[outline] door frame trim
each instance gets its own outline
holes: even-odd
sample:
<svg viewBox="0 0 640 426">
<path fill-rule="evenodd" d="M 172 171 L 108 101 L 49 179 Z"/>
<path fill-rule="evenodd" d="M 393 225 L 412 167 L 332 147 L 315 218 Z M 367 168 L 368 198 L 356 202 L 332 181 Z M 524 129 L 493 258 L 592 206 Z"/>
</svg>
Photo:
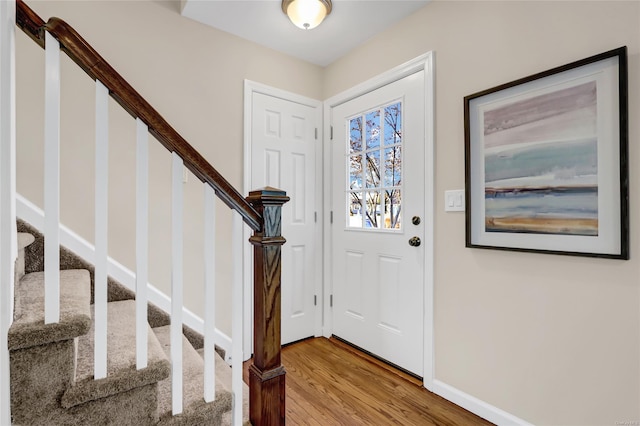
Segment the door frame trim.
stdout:
<svg viewBox="0 0 640 426">
<path fill-rule="evenodd" d="M 331 125 L 333 108 L 360 96 L 420 71 L 424 71 L 425 131 L 425 156 L 424 160 L 425 172 L 425 200 L 424 303 L 424 313 L 423 386 L 433 391 L 434 372 L 434 305 L 433 301 L 434 291 L 434 207 L 435 203 L 434 120 L 434 91 L 435 87 L 434 68 L 434 52 L 430 51 L 392 69 L 374 77 L 324 101 L 324 127 L 323 158 L 331 159 Z M 333 292 L 333 284 L 331 280 L 331 251 L 332 243 L 330 226 L 325 226 L 323 252 L 324 321 L 322 333 L 326 337 L 331 337 L 333 329 L 333 315 L 330 298 Z M 328 181 L 331 174 L 331 161 L 327 160 L 324 164 L 323 175 L 324 188 L 323 193 L 323 216 L 325 224 L 330 222 L 332 208 L 330 204 L 331 196 L 331 186 Z"/>
<path fill-rule="evenodd" d="M 243 167 L 243 193 L 248 195 L 249 191 L 257 189 L 250 187 L 252 178 L 252 167 L 251 158 L 252 150 L 253 94 L 258 93 L 307 106 L 314 108 L 318 132 L 316 140 L 315 157 L 316 210 L 320 212 L 324 202 L 321 197 L 323 180 L 322 155 L 323 126 L 322 105 L 321 101 L 310 98 L 250 80 L 244 79 L 244 128 L 243 138 L 244 142 L 243 153 L 244 162 Z M 242 266 L 243 290 L 243 361 L 249 359 L 253 352 L 253 281 L 252 277 L 253 265 L 252 246 L 247 243 L 252 233 L 247 226 L 243 226 L 243 257 Z M 315 294 L 319 295 L 319 300 L 322 301 L 322 249 L 323 223 L 319 219 L 314 234 L 314 243 L 318 254 L 315 259 L 317 272 L 314 287 Z M 322 305 L 316 305 L 314 327 L 314 333 L 316 337 L 322 335 Z"/>
</svg>

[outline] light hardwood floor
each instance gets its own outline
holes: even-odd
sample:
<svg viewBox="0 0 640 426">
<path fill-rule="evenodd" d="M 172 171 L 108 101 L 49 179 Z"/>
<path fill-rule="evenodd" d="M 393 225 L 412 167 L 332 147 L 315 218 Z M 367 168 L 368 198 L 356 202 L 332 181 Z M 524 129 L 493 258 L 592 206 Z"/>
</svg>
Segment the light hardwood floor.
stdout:
<svg viewBox="0 0 640 426">
<path fill-rule="evenodd" d="M 287 371 L 286 382 L 286 417 L 288 425 L 313 425 L 318 426 L 341 425 L 370 425 L 374 426 L 391 425 L 489 425 L 492 424 L 423 388 L 419 381 L 335 339 L 317 338 L 302 341 L 283 348 L 282 361 Z M 245 381 L 248 366 L 246 362 L 245 367 Z"/>
</svg>

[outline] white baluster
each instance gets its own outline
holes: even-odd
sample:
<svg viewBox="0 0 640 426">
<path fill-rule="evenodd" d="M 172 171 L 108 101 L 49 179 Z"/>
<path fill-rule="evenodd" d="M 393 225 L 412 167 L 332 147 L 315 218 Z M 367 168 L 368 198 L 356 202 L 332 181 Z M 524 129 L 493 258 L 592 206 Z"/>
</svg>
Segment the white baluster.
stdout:
<svg viewBox="0 0 640 426">
<path fill-rule="evenodd" d="M 136 281 L 136 359 L 137 369 L 147 368 L 148 360 L 147 340 L 148 336 L 147 307 L 148 259 L 148 143 L 148 126 L 137 117 L 136 122 L 137 131 L 136 156 Z"/>
<path fill-rule="evenodd" d="M 232 257 L 233 261 L 232 294 L 232 382 L 233 404 L 232 423 L 237 426 L 242 424 L 242 404 L 243 398 L 242 394 L 243 390 L 242 382 L 243 362 L 242 348 L 243 342 L 242 334 L 243 326 L 243 299 L 242 260 L 243 248 L 242 229 L 243 221 L 240 215 L 234 210 L 232 213 Z"/>
<path fill-rule="evenodd" d="M 101 379 L 107 377 L 107 268 L 108 246 L 108 158 L 109 154 L 108 145 L 108 111 L 109 93 L 107 88 L 100 82 L 96 80 L 96 114 L 95 137 L 96 141 L 95 158 L 95 265 L 94 293 L 95 333 L 94 358 L 94 379 Z"/>
<path fill-rule="evenodd" d="M 0 424 L 11 424 L 10 380 L 8 380 L 10 373 L 7 333 L 12 322 L 13 312 L 13 304 L 14 264 L 15 254 L 13 246 L 16 229 L 15 210 L 15 49 L 15 1 L 0 1 L 0 186 L 0 377 L 4 378 L 0 382 Z"/>
<path fill-rule="evenodd" d="M 59 250 L 60 188 L 60 159 L 59 155 L 60 137 L 60 50 L 58 41 L 46 31 L 45 34 L 45 97 L 44 174 L 44 200 L 45 222 L 44 226 L 45 244 L 45 324 L 55 323 L 59 322 Z"/>
<path fill-rule="evenodd" d="M 183 175 L 183 160 L 173 151 L 172 156 L 172 254 L 171 324 L 170 333 L 171 342 L 172 408 L 173 416 L 182 413 L 183 405 L 182 388 L 182 320 L 183 298 Z"/>
<path fill-rule="evenodd" d="M 215 224 L 215 193 L 213 189 L 209 184 L 204 183 L 204 213 L 205 217 L 204 238 L 205 291 L 205 300 L 204 313 L 205 317 L 204 340 L 204 398 L 205 402 L 211 402 L 215 400 L 215 360 L 214 345 L 215 323 Z"/>
</svg>

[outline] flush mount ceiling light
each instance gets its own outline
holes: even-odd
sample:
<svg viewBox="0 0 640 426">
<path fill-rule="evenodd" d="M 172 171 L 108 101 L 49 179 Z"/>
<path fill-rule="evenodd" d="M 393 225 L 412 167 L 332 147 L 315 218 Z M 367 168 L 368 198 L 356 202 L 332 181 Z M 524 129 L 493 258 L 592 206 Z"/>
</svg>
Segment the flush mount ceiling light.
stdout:
<svg viewBox="0 0 640 426">
<path fill-rule="evenodd" d="M 324 19 L 327 15 L 331 13 L 332 7 L 331 0 L 282 0 L 282 10 L 287 15 L 294 25 L 302 29 L 312 29 L 318 26 Z"/>
</svg>

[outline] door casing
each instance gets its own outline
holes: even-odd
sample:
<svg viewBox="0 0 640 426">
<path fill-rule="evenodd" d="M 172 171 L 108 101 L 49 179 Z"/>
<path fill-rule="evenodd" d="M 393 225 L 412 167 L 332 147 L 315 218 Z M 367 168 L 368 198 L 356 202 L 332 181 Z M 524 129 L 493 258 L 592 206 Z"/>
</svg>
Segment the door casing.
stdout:
<svg viewBox="0 0 640 426">
<path fill-rule="evenodd" d="M 330 159 L 332 138 L 331 119 L 332 109 L 341 104 L 424 69 L 425 135 L 425 156 L 424 160 L 425 174 L 425 210 L 424 219 L 425 225 L 424 278 L 424 352 L 423 385 L 431 391 L 434 377 L 433 328 L 433 317 L 434 273 L 433 268 L 434 244 L 433 240 L 434 230 L 434 176 L 434 67 L 434 52 L 429 52 L 355 86 L 324 101 L 324 147 L 323 158 Z M 323 194 L 324 235 L 323 254 L 324 262 L 324 311 L 323 336 L 330 337 L 333 331 L 332 316 L 332 304 L 333 284 L 331 280 L 331 259 L 330 252 L 332 244 L 330 224 L 333 213 L 329 201 L 331 197 L 331 187 L 329 179 L 332 172 L 331 161 L 325 161 L 323 173 L 324 179 Z"/>
</svg>

